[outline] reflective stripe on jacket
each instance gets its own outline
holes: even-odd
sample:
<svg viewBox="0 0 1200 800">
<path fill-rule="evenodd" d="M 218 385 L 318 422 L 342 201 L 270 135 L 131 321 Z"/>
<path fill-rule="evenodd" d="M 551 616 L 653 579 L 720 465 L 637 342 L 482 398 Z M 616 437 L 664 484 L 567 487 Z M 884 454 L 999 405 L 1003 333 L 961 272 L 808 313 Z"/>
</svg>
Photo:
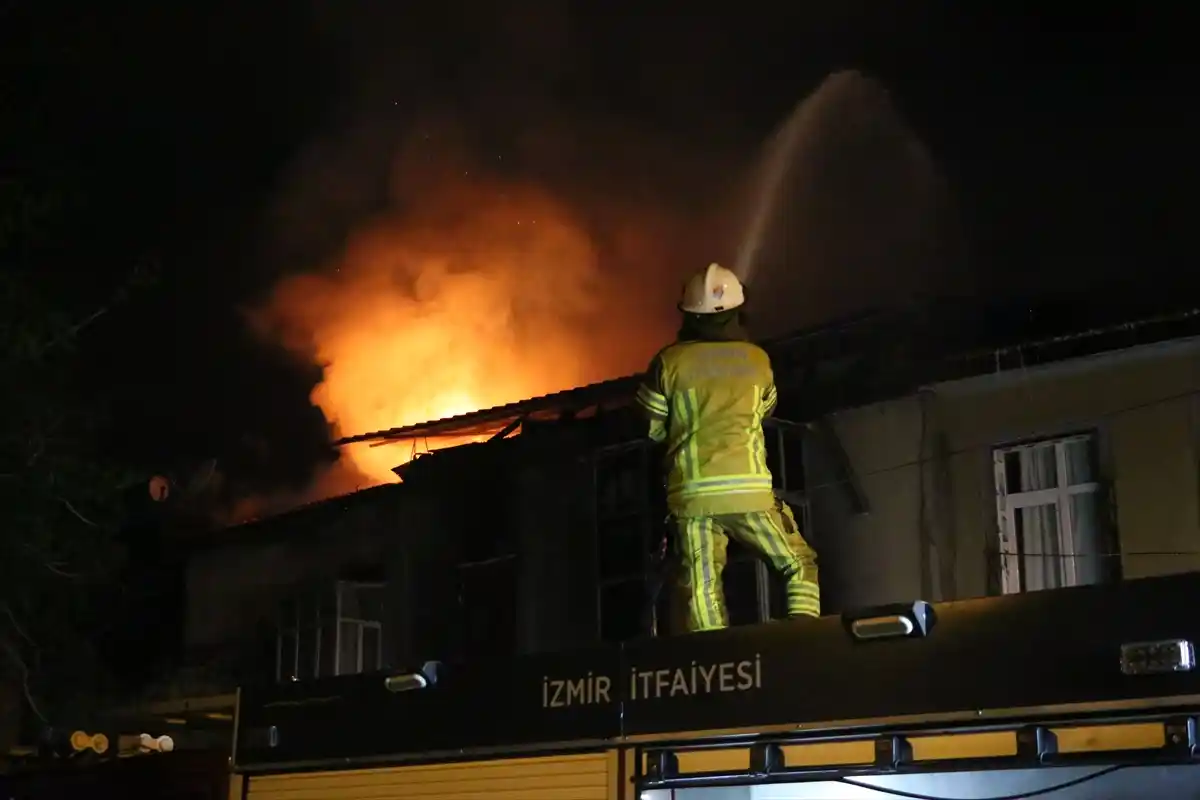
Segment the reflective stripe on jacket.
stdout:
<svg viewBox="0 0 1200 800">
<path fill-rule="evenodd" d="M 672 344 L 655 356 L 647 376 L 637 393 L 637 401 L 650 419 L 650 438 L 667 443 L 667 496 L 669 511 L 680 517 L 761 511 L 773 507 L 772 476 L 767 466 L 762 421 L 775 408 L 776 394 L 769 357 L 761 348 L 747 341 L 689 341 Z"/>
</svg>

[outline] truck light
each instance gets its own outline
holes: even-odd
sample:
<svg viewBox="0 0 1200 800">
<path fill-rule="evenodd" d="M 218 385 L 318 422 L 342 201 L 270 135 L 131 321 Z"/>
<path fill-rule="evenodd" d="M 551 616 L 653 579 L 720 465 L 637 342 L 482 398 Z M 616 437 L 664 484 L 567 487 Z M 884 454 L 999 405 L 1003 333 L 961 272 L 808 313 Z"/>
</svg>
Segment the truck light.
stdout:
<svg viewBox="0 0 1200 800">
<path fill-rule="evenodd" d="M 1195 649 L 1191 641 L 1183 639 L 1170 639 L 1164 640 L 1127 643 L 1120 647 L 1120 669 L 1123 674 L 1132 676 L 1184 672 L 1192 671 L 1196 665 Z"/>
<path fill-rule="evenodd" d="M 404 674 L 390 676 L 386 678 L 384 683 L 385 687 L 389 692 L 396 693 L 426 688 L 428 685 L 428 681 L 419 671 L 418 673 Z"/>
<path fill-rule="evenodd" d="M 906 617 L 898 615 L 887 615 L 873 618 L 855 620 L 851 626 L 852 635 L 859 639 L 889 638 L 910 635 L 915 627 L 911 620 Z"/>
<path fill-rule="evenodd" d="M 141 733 L 138 739 L 138 747 L 147 752 L 171 752 L 174 748 L 174 739 L 168 735 L 154 737 L 147 733 Z"/>
<path fill-rule="evenodd" d="M 917 600 L 910 604 L 893 604 L 843 613 L 843 623 L 850 635 L 857 641 L 866 641 L 909 637 L 920 638 L 928 636 L 934 626 L 936 618 L 932 605 L 924 601 Z"/>
<path fill-rule="evenodd" d="M 430 661 L 424 664 L 421 669 L 415 672 L 392 675 L 384 679 L 384 687 L 388 692 L 397 693 L 422 689 L 436 684 L 441 666 L 440 662 Z"/>
<path fill-rule="evenodd" d="M 69 741 L 72 749 L 78 752 L 90 750 L 97 754 L 102 755 L 108 751 L 110 744 L 108 736 L 103 733 L 90 734 L 81 730 L 76 730 L 71 735 Z"/>
</svg>

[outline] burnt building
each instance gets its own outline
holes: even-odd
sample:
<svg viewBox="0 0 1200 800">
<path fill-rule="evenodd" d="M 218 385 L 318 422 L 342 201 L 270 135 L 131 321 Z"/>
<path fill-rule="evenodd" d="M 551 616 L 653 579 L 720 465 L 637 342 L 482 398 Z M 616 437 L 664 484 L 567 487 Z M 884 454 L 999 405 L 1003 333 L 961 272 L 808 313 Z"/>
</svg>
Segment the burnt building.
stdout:
<svg viewBox="0 0 1200 800">
<path fill-rule="evenodd" d="M 1200 630 L 1189 607 L 1200 587 L 1197 396 L 1200 368 L 1199 312 L 1068 320 L 1025 308 L 1015 337 L 972 342 L 970 319 L 876 317 L 774 343 L 784 419 L 773 426 L 778 491 L 797 506 L 824 564 L 825 617 L 786 624 L 750 624 L 689 636 L 638 636 L 632 599 L 620 633 L 605 628 L 605 589 L 626 582 L 646 588 L 646 546 L 654 540 L 653 459 L 631 420 L 625 434 L 584 433 L 590 414 L 578 412 L 539 447 L 537 424 L 513 439 L 420 460 L 407 472 L 411 491 L 441 472 L 440 485 L 502 469 L 507 498 L 471 508 L 482 517 L 495 507 L 543 530 L 508 533 L 509 551 L 460 565 L 460 607 L 469 609 L 471 570 L 489 564 L 496 570 L 484 593 L 514 607 L 514 629 L 494 625 L 495 639 L 519 651 L 508 658 L 469 657 L 476 628 L 469 614 L 451 622 L 465 647 L 456 663 L 397 661 L 388 671 L 246 685 L 239 693 L 233 763 L 235 792 L 249 798 L 449 797 L 731 800 L 898 796 L 921 798 L 1053 796 L 1129 800 L 1145 796 L 1200 797 L 1200 681 L 1195 652 Z M 773 615 L 770 585 L 750 563 L 740 590 L 745 623 Z M 505 433 L 562 398 L 476 415 L 473 423 L 506 418 Z M 531 487 L 540 513 L 521 514 Z"/>
<path fill-rule="evenodd" d="M 766 433 L 777 492 L 792 506 L 821 559 L 825 613 L 885 603 L 987 597 L 1188 571 L 1200 566 L 1200 405 L 1200 311 L 1121 310 L 1075 302 L 1068 314 L 1054 304 L 986 309 L 954 307 L 867 316 L 769 342 L 782 401 Z M 425 454 L 396 469 L 402 480 L 221 532 L 196 545 L 187 562 L 186 665 L 170 679 L 155 713 L 183 720 L 232 713 L 235 687 L 375 672 L 432 659 L 458 664 L 617 643 L 677 630 L 669 570 L 657 560 L 667 532 L 657 453 L 632 402 L 634 376 L 447 419 L 356 436 L 346 444 L 402 442 L 440 434 L 487 435 L 486 441 Z M 782 615 L 778 587 L 764 564 L 734 551 L 725 580 L 734 625 L 762 622 Z"/>
<path fill-rule="evenodd" d="M 659 476 L 661 453 L 644 438 L 642 421 L 630 405 L 635 379 L 578 389 L 449 420 L 355 438 L 381 442 L 449 432 L 498 429 L 491 440 L 427 453 L 398 468 L 401 483 L 376 487 L 222 533 L 194 551 L 188 569 L 188 638 L 192 651 L 259 652 L 268 638 L 275 644 L 278 678 L 362 671 L 431 655 L 453 660 L 559 650 L 598 641 L 614 642 L 673 627 L 672 596 L 658 557 L 667 538 L 665 504 Z M 755 623 L 778 613 L 767 568 L 744 554 L 734 558 L 728 575 L 734 620 Z M 797 482 L 802 472 L 803 428 L 779 419 L 770 423 L 770 453 L 780 492 L 802 504 Z M 255 619 L 246 609 L 279 614 Z M 262 634 L 277 619 L 277 637 Z"/>
</svg>

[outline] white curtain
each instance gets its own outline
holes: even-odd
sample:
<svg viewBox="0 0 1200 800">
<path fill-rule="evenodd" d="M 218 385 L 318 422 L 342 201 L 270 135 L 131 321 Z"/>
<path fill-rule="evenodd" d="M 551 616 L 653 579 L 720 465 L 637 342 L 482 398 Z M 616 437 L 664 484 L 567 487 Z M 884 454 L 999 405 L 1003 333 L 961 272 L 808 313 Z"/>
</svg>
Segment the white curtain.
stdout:
<svg viewBox="0 0 1200 800">
<path fill-rule="evenodd" d="M 1080 584 L 1099 583 L 1102 578 L 1102 568 L 1104 560 L 1099 533 L 1100 529 L 1100 509 L 1101 495 L 1095 491 L 1071 495 L 1067 512 L 1070 516 L 1070 528 L 1072 533 L 1075 556 L 1076 582 Z"/>
<path fill-rule="evenodd" d="M 1101 532 L 1101 495 L 1097 490 L 1071 494 L 1066 511 L 1068 516 L 1072 550 L 1075 556 L 1076 583 L 1081 584 L 1097 583 L 1101 580 L 1104 550 Z M 1067 486 L 1097 483 L 1096 460 L 1092 451 L 1094 443 L 1092 439 L 1078 439 L 1064 444 Z"/>
<path fill-rule="evenodd" d="M 1021 566 L 1024 590 L 1033 591 L 1063 586 L 1065 575 L 1065 566 L 1061 545 L 1057 503 L 1046 504 L 1016 509 L 1018 533 L 1022 553 Z M 1054 445 L 1019 450 L 1020 479 L 1019 492 L 1029 492 L 1056 488 L 1056 462 Z"/>
<path fill-rule="evenodd" d="M 1017 451 L 1020 486 L 1010 488 L 1010 492 L 1019 494 L 1052 489 L 1062 489 L 1058 499 L 1042 504 L 1015 509 L 1017 532 L 1022 554 L 1021 565 L 1024 589 L 1030 591 L 1099 582 L 1102 574 L 1101 513 L 1095 462 L 1090 439 L 1083 438 L 1055 444 L 1050 443 Z M 1062 448 L 1066 474 L 1058 475 L 1057 449 Z"/>
</svg>

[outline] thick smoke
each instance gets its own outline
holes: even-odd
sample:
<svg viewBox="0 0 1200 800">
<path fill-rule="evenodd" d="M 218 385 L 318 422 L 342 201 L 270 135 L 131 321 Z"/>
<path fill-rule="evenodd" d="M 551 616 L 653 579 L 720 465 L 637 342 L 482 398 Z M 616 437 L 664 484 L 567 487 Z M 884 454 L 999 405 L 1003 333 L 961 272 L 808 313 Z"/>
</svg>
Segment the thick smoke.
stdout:
<svg viewBox="0 0 1200 800">
<path fill-rule="evenodd" d="M 712 101 L 707 82 L 693 74 L 647 71 L 621 92 L 652 95 L 656 112 L 671 106 L 676 123 L 660 125 L 596 111 L 605 104 L 575 100 L 585 88 L 612 90 L 595 76 L 618 74 L 625 60 L 585 46 L 581 22 L 548 3 L 499 21 L 478 18 L 455 36 L 480 37 L 470 62 L 452 59 L 438 68 L 461 73 L 462 96 L 430 103 L 419 80 L 442 55 L 393 42 L 394 26 L 366 24 L 360 14 L 333 14 L 320 27 L 356 44 L 347 113 L 299 158 L 281 186 L 270 220 L 267 251 L 283 277 L 251 316 L 256 329 L 324 372 L 310 396 L 338 437 L 422 422 L 638 371 L 675 332 L 677 294 L 683 277 L 713 260 L 732 263 L 747 208 L 740 187 L 759 156 L 764 132 L 746 132 Z M 887 251 L 908 250 L 907 233 L 879 223 L 889 211 L 862 213 L 864 191 L 878 207 L 911 202 L 908 190 L 884 198 L 878 188 L 908 183 L 914 172 L 882 165 L 856 170 L 846 163 L 891 148 L 882 160 L 912 163 L 911 150 L 896 144 L 889 108 L 879 118 L 874 100 L 844 102 L 840 93 L 802 153 L 811 165 L 788 178 L 813 187 L 782 200 L 762 249 L 764 262 L 751 289 L 755 314 L 775 328 L 817 324 L 862 291 L 864 271 L 880 282 Z M 392 479 L 391 469 L 421 451 L 454 442 L 423 440 L 377 447 L 351 446 L 331 469 L 321 468 L 309 500 Z M 786 263 L 789 280 L 767 280 L 770 262 Z M 258 515 L 298 501 L 288 496 L 255 508 Z M 778 238 L 781 229 L 802 230 L 804 236 Z M 863 241 L 875 242 L 866 255 L 857 254 Z M 856 147 L 844 146 L 848 124 Z M 696 40 L 696 53 L 714 43 Z"/>
<path fill-rule="evenodd" d="M 685 183 L 607 185 L 602 162 L 577 166 L 573 182 L 547 168 L 547 147 L 569 168 L 579 155 L 572 139 L 547 126 L 524 140 L 549 176 L 538 182 L 510 177 L 471 152 L 452 126 L 421 124 L 403 141 L 390 161 L 391 182 L 385 201 L 374 213 L 334 211 L 368 219 L 346 225 L 342 243 L 325 261 L 280 281 L 265 304 L 251 314 L 256 328 L 323 368 L 323 378 L 310 394 L 338 437 L 437 419 L 640 371 L 657 348 L 670 339 L 677 321 L 674 302 L 681 277 L 706 259 L 715 209 L 669 201 L 669 193 L 686 193 Z M 384 446 L 351 446 L 337 465 L 321 475 L 308 500 L 394 479 L 390 470 L 417 452 L 455 442 L 423 440 Z M 303 224 L 302 197 L 345 198 L 347 193 L 322 193 L 315 188 L 343 178 L 339 171 L 301 169 L 296 178 L 315 182 L 289 196 L 283 217 L 291 225 Z M 642 159 L 661 156 L 661 151 L 630 149 L 628 136 L 609 139 Z M 319 239 L 331 236 L 315 215 L 309 228 Z"/>
</svg>

